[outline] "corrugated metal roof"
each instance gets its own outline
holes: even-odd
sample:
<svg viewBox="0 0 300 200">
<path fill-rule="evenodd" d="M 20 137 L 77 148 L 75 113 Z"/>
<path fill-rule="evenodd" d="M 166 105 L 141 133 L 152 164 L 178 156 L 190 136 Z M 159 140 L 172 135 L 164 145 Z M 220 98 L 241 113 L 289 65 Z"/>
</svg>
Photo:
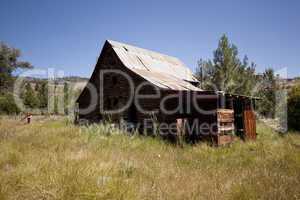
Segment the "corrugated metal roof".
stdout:
<svg viewBox="0 0 300 200">
<path fill-rule="evenodd" d="M 178 90 L 189 90 L 202 91 L 188 82 L 198 82 L 189 68 L 177 58 L 165 55 L 152 51 L 114 41 L 108 40 L 111 45 L 118 56 L 125 66 L 141 76 L 150 82 L 162 88 Z"/>
<path fill-rule="evenodd" d="M 150 82 L 156 85 L 161 88 L 175 90 L 184 90 L 203 91 L 199 88 L 194 86 L 190 83 L 188 82 L 171 75 L 160 73 L 162 72 L 149 71 L 142 69 L 133 69 L 131 70 L 140 75 Z"/>
</svg>

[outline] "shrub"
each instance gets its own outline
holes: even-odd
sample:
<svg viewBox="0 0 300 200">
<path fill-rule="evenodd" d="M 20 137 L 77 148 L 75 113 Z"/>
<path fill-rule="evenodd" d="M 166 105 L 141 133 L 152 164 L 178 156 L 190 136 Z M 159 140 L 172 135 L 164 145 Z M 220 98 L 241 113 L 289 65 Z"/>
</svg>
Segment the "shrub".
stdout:
<svg viewBox="0 0 300 200">
<path fill-rule="evenodd" d="M 299 130 L 300 130 L 299 119 L 300 121 L 300 84 L 294 86 L 290 92 L 289 94 L 288 103 L 288 125 L 290 129 Z"/>
<path fill-rule="evenodd" d="M 7 93 L 9 94 L 7 94 L 0 96 L 0 114 L 16 114 L 20 113 L 20 110 L 15 103 L 13 96 L 14 95 Z"/>
</svg>

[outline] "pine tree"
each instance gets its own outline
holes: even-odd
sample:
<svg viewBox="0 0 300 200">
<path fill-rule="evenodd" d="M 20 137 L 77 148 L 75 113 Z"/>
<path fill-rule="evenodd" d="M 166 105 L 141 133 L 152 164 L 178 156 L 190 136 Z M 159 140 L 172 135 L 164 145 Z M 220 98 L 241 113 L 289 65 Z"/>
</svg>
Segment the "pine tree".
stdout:
<svg viewBox="0 0 300 200">
<path fill-rule="evenodd" d="M 237 78 L 237 83 L 238 83 L 236 88 L 235 93 L 240 94 L 252 96 L 257 94 L 255 93 L 258 91 L 253 91 L 255 84 L 256 86 L 257 80 L 255 73 L 256 64 L 252 62 L 253 63 L 249 64 L 247 55 L 245 56 L 242 63 L 239 67 L 238 73 L 239 71 L 239 75 Z"/>
<path fill-rule="evenodd" d="M 38 92 L 37 90 L 39 101 L 40 99 L 40 105 L 39 107 L 43 109 L 47 108 L 48 104 L 48 86 L 46 81 L 43 81 L 39 87 Z"/>
<path fill-rule="evenodd" d="M 214 54 L 213 60 L 209 60 L 205 61 L 201 59 L 198 64 L 199 65 L 197 70 L 196 75 L 202 83 L 201 86 L 204 89 L 222 91 L 229 93 L 244 94 L 250 95 L 252 88 L 255 83 L 255 63 L 248 64 L 248 59 L 245 55 L 245 57 L 242 64 L 238 56 L 238 50 L 236 46 L 230 42 L 226 35 L 223 35 L 219 41 L 218 48 L 214 51 L 213 56 Z"/>
<path fill-rule="evenodd" d="M 38 100 L 33 89 L 32 88 L 31 84 L 29 83 L 28 82 L 25 86 L 24 101 L 24 105 L 30 108 L 37 108 L 38 106 Z"/>
<path fill-rule="evenodd" d="M 212 79 L 218 89 L 223 91 L 230 92 L 234 92 L 234 88 L 236 87 L 235 83 L 239 75 L 239 68 L 240 62 L 237 56 L 238 52 L 237 47 L 230 43 L 226 35 L 223 35 L 220 40 L 219 42 L 219 46 L 218 47 L 214 53 L 214 60 L 213 58 L 214 65 L 216 69 L 214 77 Z"/>
</svg>

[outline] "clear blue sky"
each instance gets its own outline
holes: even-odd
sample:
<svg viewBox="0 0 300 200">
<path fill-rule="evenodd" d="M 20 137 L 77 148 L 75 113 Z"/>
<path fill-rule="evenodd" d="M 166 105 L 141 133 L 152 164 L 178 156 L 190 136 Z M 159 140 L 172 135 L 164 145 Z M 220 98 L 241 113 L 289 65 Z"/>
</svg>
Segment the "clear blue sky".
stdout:
<svg viewBox="0 0 300 200">
<path fill-rule="evenodd" d="M 267 67 L 272 67 L 276 69 L 287 67 L 289 77 L 300 76 L 300 0 L 270 0 L 202 1 L 198 0 L 192 1 L 168 1 L 144 0 L 131 1 L 71 0 L 67 1 L 59 0 L 0 0 L 0 40 L 22 50 L 23 54 L 22 58 L 30 62 L 37 68 L 46 68 L 50 67 L 64 70 L 67 75 L 77 75 L 89 77 L 92 72 L 105 39 L 111 39 L 135 45 L 178 57 L 194 71 L 198 58 L 212 58 L 212 52 L 217 46 L 218 40 L 223 33 L 227 34 L 232 42 L 238 46 L 241 58 L 245 54 L 258 65 L 257 70 L 261 72 Z"/>
</svg>

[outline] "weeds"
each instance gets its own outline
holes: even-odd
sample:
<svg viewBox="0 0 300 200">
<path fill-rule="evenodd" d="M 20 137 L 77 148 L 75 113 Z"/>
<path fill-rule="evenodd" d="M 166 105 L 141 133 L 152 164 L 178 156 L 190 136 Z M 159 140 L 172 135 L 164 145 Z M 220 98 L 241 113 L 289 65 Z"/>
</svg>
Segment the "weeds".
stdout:
<svg viewBox="0 0 300 200">
<path fill-rule="evenodd" d="M 258 129 L 258 139 L 254 142 L 236 142 L 231 147 L 217 148 L 202 144 L 180 148 L 153 137 L 129 136 L 110 126 L 104 125 L 92 125 L 85 127 L 75 126 L 63 119 L 43 121 L 27 125 L 5 117 L 1 117 L 0 127 L 0 199 L 300 199 L 300 135 L 295 133 L 280 136 L 271 129 L 260 123 Z"/>
</svg>

